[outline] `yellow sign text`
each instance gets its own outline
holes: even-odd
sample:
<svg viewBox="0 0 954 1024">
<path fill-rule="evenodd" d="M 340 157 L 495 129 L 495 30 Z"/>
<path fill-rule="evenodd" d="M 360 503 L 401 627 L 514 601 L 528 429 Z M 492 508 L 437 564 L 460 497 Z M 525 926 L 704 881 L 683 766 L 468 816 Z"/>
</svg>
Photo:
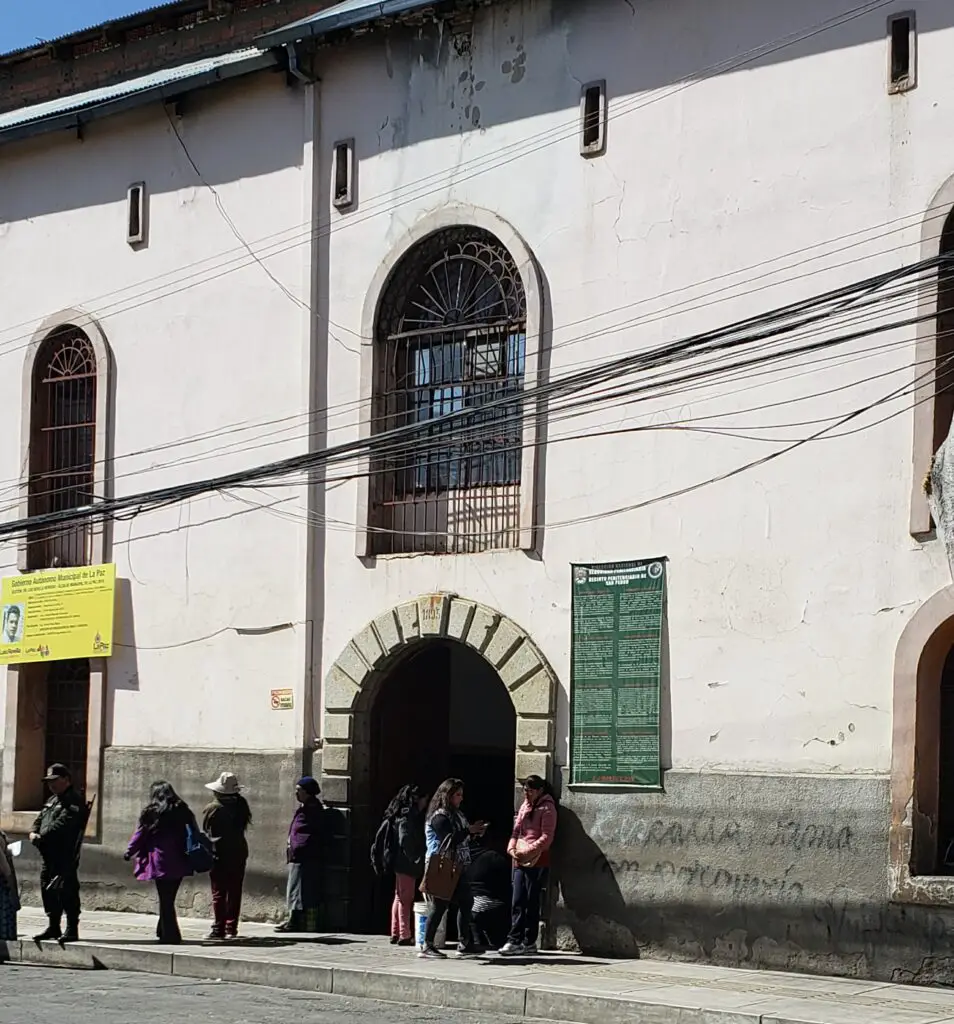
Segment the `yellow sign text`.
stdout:
<svg viewBox="0 0 954 1024">
<path fill-rule="evenodd" d="M 113 564 L 43 571 L 4 578 L 0 587 L 0 665 L 83 658 L 109 657 L 113 652 L 113 634 L 116 572 Z"/>
</svg>

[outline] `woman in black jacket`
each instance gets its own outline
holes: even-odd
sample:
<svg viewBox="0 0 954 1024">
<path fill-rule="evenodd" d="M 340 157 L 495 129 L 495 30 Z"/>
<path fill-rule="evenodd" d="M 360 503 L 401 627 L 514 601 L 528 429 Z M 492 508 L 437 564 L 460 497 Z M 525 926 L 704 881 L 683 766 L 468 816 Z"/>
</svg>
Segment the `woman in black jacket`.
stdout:
<svg viewBox="0 0 954 1024">
<path fill-rule="evenodd" d="M 393 868 L 395 876 L 395 890 L 391 916 L 391 943 L 403 946 L 412 946 L 414 942 L 412 923 L 414 897 L 418 882 L 423 874 L 425 853 L 424 826 L 424 810 L 427 804 L 427 798 L 416 785 L 405 785 L 392 800 L 385 813 L 385 818 L 390 824 L 390 833 L 394 845 L 393 854 Z"/>
<path fill-rule="evenodd" d="M 214 922 L 208 938 L 214 940 L 237 937 L 245 873 L 249 850 L 246 834 L 252 820 L 251 811 L 234 773 L 224 772 L 216 781 L 205 785 L 213 795 L 213 800 L 204 810 L 203 831 L 213 841 L 215 861 L 210 873 Z"/>
<path fill-rule="evenodd" d="M 495 950 L 500 948 L 506 940 L 510 927 L 512 892 L 512 862 L 484 839 L 475 839 L 471 841 L 471 862 L 465 873 L 464 879 L 469 886 L 472 898 L 473 933 L 478 945 Z"/>
</svg>

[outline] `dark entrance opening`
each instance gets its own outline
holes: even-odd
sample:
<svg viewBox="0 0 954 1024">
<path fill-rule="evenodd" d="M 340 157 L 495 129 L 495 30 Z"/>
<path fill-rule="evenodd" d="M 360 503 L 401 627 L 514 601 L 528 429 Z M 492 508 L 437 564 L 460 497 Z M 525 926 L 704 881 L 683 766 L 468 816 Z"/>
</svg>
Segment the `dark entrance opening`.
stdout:
<svg viewBox="0 0 954 1024">
<path fill-rule="evenodd" d="M 403 784 L 414 782 L 431 794 L 446 777 L 459 777 L 465 782 L 464 812 L 471 821 L 489 821 L 491 841 L 504 848 L 511 828 L 515 793 L 516 713 L 509 694 L 496 672 L 476 651 L 460 642 L 436 639 L 415 644 L 381 681 L 370 715 L 370 777 L 368 811 L 372 834 L 391 798 Z M 373 933 L 386 933 L 393 890 L 388 881 L 375 882 L 368 858 L 364 858 L 365 877 L 356 881 L 374 890 L 363 926 Z"/>
<path fill-rule="evenodd" d="M 934 873 L 941 875 L 954 875 L 954 798 L 954 648 L 945 658 L 940 685 L 939 741 L 938 748 L 937 834 L 936 864 Z"/>
</svg>

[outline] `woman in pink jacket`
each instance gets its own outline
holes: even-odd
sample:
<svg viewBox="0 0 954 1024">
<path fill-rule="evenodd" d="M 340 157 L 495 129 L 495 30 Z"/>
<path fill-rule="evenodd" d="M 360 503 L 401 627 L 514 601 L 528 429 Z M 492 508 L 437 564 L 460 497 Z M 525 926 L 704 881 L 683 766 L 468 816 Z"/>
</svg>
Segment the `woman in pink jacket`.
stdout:
<svg viewBox="0 0 954 1024">
<path fill-rule="evenodd" d="M 507 942 L 499 951 L 504 956 L 532 955 L 536 953 L 539 928 L 541 892 L 549 865 L 549 851 L 554 839 L 557 821 L 556 804 L 549 786 L 541 777 L 532 774 L 523 783 L 525 799 L 517 813 L 511 839 L 507 851 L 514 862 L 512 896 L 512 923 Z"/>
</svg>

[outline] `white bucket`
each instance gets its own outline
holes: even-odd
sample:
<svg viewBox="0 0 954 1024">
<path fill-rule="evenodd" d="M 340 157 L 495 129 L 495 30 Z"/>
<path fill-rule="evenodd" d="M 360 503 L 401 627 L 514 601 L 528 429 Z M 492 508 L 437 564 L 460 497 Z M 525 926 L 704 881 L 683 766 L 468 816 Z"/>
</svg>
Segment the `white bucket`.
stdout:
<svg viewBox="0 0 954 1024">
<path fill-rule="evenodd" d="M 428 903 L 415 903 L 413 908 L 415 919 L 415 927 L 416 941 L 419 949 L 423 949 L 425 942 L 425 932 L 428 913 Z M 437 931 L 435 938 L 435 947 L 441 950 L 446 944 L 447 916 L 446 914 Z"/>
<path fill-rule="evenodd" d="M 425 938 L 425 932 L 428 909 L 426 903 L 415 903 L 413 908 L 415 919 L 415 933 L 417 945 L 419 949 L 423 949 Z"/>
</svg>

